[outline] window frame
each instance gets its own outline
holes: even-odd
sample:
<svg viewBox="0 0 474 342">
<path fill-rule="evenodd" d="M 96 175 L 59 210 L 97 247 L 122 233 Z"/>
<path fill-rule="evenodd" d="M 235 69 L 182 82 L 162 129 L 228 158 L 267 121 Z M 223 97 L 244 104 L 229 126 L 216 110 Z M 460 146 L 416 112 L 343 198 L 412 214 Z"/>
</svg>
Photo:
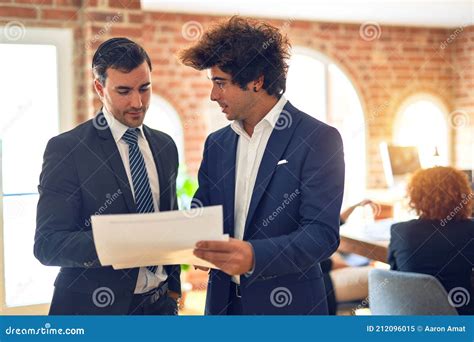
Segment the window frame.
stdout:
<svg viewBox="0 0 474 342">
<path fill-rule="evenodd" d="M 447 105 L 445 103 L 440 97 L 428 92 L 417 92 L 410 95 L 401 101 L 398 107 L 395 112 L 395 118 L 393 122 L 392 135 L 392 141 L 394 141 L 401 127 L 402 121 L 402 116 L 405 110 L 411 105 L 417 102 L 422 101 L 428 101 L 432 103 L 439 108 L 443 114 L 447 129 L 446 133 L 447 149 L 447 160 L 449 165 L 453 165 L 453 159 L 454 155 L 453 150 L 454 146 L 453 141 L 453 131 L 450 125 L 449 120 L 449 114 L 450 112 Z"/>
<path fill-rule="evenodd" d="M 24 35 L 16 40 L 9 40 L 4 36 L 0 36 L 0 44 L 54 45 L 56 47 L 57 59 L 58 91 L 58 109 L 59 131 L 62 132 L 73 128 L 75 124 L 76 112 L 75 107 L 74 78 L 73 47 L 74 37 L 72 28 L 50 28 L 28 27 L 23 30 Z M 4 238 L 2 169 L 0 166 L 0 277 L 0 315 L 24 315 L 47 314 L 51 303 L 34 304 L 32 305 L 9 307 L 6 304 L 5 257 L 4 252 Z M 0 139 L 0 160 L 2 160 L 2 143 Z M 4 30 L 6 26 L 2 25 L 0 31 Z"/>
</svg>

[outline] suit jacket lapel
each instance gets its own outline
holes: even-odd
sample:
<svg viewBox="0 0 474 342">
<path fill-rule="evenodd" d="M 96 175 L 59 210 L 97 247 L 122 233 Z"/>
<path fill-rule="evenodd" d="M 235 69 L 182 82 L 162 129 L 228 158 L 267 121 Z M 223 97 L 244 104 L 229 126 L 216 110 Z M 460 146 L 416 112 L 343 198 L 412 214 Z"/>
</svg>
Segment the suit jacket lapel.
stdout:
<svg viewBox="0 0 474 342">
<path fill-rule="evenodd" d="M 127 206 L 130 213 L 136 213 L 136 207 L 123 163 L 115 141 L 109 127 L 100 127 L 96 126 L 97 132 L 101 140 L 101 144 L 104 155 L 104 160 L 106 160 L 111 168 L 119 186 L 122 191 Z M 96 119 L 93 119 L 97 122 L 107 122 L 102 112 L 99 112 Z"/>
<path fill-rule="evenodd" d="M 282 112 L 291 115 L 288 121 L 285 117 L 285 123 L 291 122 L 288 127 L 277 129 L 279 128 L 274 128 L 268 142 L 258 171 L 248 212 L 245 227 L 244 237 L 248 234 L 248 227 L 254 215 L 258 205 L 262 198 L 277 166 L 278 160 L 279 162 L 291 138 L 298 123 L 298 118 L 296 115 L 298 110 L 292 106 L 288 101 Z M 281 113 L 279 119 L 281 119 Z"/>
<path fill-rule="evenodd" d="M 224 208 L 228 208 L 227 212 L 224 210 L 224 222 L 230 222 L 230 227 L 224 226 L 224 232 L 233 237 L 234 235 L 234 217 L 235 195 L 235 171 L 238 136 L 233 130 L 229 128 L 230 131 L 228 135 L 223 141 L 223 145 L 226 149 L 223 153 L 223 158 L 221 174 L 222 174 L 224 187 L 224 200 L 225 198 Z"/>
</svg>

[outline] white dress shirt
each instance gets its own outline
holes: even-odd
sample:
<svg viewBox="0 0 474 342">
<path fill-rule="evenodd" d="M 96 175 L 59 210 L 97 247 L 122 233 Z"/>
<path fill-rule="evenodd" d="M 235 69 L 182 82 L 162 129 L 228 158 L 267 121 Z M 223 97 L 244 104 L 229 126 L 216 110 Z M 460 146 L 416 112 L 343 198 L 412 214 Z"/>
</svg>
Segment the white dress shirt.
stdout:
<svg viewBox="0 0 474 342">
<path fill-rule="evenodd" d="M 269 139 L 277 121 L 287 101 L 283 95 L 275 105 L 255 127 L 251 138 L 244 129 L 242 122 L 236 120 L 231 123 L 231 127 L 239 137 L 236 151 L 235 186 L 234 230 L 234 237 L 243 241 L 246 220 L 259 168 Z M 240 285 L 240 276 L 233 276 L 232 281 Z"/>
<path fill-rule="evenodd" d="M 133 197 L 135 198 L 129 159 L 129 146 L 122 138 L 124 134 L 129 127 L 123 124 L 113 117 L 104 106 L 103 112 L 111 131 L 113 137 L 115 141 L 123 163 L 131 189 Z M 154 208 L 155 212 L 159 212 L 159 183 L 158 174 L 151 150 L 143 131 L 143 125 L 139 127 L 140 133 L 138 136 L 138 146 L 143 156 L 152 194 Z M 158 287 L 161 283 L 167 279 L 167 274 L 163 266 L 159 266 L 154 274 L 145 267 L 140 267 L 134 294 L 144 293 Z"/>
</svg>

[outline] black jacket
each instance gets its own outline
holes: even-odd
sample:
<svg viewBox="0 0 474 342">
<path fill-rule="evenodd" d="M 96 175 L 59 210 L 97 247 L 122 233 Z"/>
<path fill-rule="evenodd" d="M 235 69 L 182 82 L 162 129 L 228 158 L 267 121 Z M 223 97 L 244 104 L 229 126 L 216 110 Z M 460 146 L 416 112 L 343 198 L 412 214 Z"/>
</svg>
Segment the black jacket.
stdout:
<svg viewBox="0 0 474 342">
<path fill-rule="evenodd" d="M 469 291 L 471 301 L 468 305 L 457 308 L 460 314 L 474 314 L 474 298 L 471 280 L 471 275 L 474 265 L 474 222 L 470 220 L 458 221 L 450 221 L 443 227 L 439 221 L 417 219 L 392 225 L 388 261 L 392 270 L 429 274 L 436 277 L 442 284 L 447 292 L 459 286 Z"/>
<path fill-rule="evenodd" d="M 103 113 L 99 113 L 97 117 L 82 124 L 72 130 L 51 139 L 46 147 L 39 187 L 40 196 L 37 209 L 37 223 L 34 247 L 34 255 L 44 265 L 61 267 L 55 283 L 55 292 L 51 305 L 51 312 L 65 314 L 127 314 L 136 284 L 139 268 L 116 270 L 109 266 L 102 267 L 98 259 L 91 230 L 90 217 L 96 213 L 105 214 L 134 213 L 136 208 L 124 166 L 112 134 L 106 123 Z M 176 147 L 171 137 L 161 132 L 142 126 L 151 149 L 158 172 L 160 187 L 160 211 L 177 210 L 176 185 L 178 162 L 178 155 Z M 180 266 L 165 266 L 168 276 L 169 289 L 180 293 Z M 93 298 L 101 295 L 100 290 L 106 296 L 113 297 L 112 304 L 104 306 L 95 304 Z"/>
</svg>

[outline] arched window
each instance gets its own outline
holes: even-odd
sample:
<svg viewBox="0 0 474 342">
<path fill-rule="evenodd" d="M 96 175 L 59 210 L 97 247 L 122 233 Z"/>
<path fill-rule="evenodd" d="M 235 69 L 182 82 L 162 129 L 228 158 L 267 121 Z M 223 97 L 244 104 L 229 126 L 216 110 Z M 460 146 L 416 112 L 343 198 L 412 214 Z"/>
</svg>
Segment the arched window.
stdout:
<svg viewBox="0 0 474 342">
<path fill-rule="evenodd" d="M 437 165 L 448 165 L 449 161 L 449 132 L 447 118 L 447 110 L 440 100 L 429 94 L 420 94 L 409 97 L 401 106 L 396 116 L 394 127 L 393 136 L 394 144 L 405 146 L 417 146 L 422 168 L 431 167 Z"/>
<path fill-rule="evenodd" d="M 326 57 L 312 50 L 297 47 L 293 49 L 288 72 L 286 96 L 289 101 L 299 109 L 316 118 L 337 128 L 341 134 L 343 140 L 346 169 L 345 190 L 343 207 L 360 201 L 365 194 L 366 186 L 366 160 L 365 137 L 365 122 L 362 107 L 357 93 L 351 81 L 339 67 Z"/>
<path fill-rule="evenodd" d="M 171 136 L 176 144 L 179 156 L 180 164 L 183 164 L 184 160 L 184 140 L 183 127 L 179 116 L 175 109 L 171 105 L 171 104 L 161 97 L 155 94 L 153 94 L 151 98 L 150 105 L 145 118 L 144 123 L 151 128 L 165 132 Z"/>
</svg>

